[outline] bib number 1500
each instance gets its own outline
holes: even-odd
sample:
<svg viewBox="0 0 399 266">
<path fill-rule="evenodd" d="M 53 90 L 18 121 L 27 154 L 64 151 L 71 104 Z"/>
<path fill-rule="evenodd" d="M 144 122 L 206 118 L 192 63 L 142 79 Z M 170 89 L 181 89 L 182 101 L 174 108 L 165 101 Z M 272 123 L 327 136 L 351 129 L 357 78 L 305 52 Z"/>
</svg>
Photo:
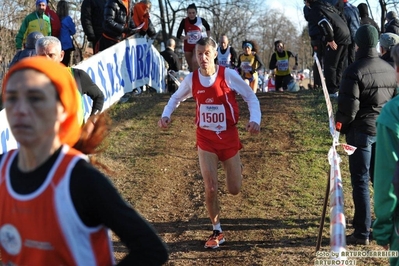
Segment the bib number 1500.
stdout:
<svg viewBox="0 0 399 266">
<path fill-rule="evenodd" d="M 208 123 L 217 123 L 224 122 L 225 120 L 225 114 L 223 113 L 202 113 L 202 118 L 203 122 Z"/>
</svg>

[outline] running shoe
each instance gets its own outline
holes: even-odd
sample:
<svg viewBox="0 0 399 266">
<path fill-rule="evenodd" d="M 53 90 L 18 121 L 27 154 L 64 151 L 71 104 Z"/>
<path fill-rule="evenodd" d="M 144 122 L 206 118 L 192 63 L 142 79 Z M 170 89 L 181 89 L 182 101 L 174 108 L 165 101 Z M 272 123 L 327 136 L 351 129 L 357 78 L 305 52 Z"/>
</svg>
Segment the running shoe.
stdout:
<svg viewBox="0 0 399 266">
<path fill-rule="evenodd" d="M 206 248 L 210 248 L 214 249 L 219 247 L 219 245 L 225 242 L 225 241 L 224 237 L 223 232 L 217 231 L 219 230 L 214 230 L 211 236 L 210 236 L 206 242 L 204 247 Z"/>
</svg>

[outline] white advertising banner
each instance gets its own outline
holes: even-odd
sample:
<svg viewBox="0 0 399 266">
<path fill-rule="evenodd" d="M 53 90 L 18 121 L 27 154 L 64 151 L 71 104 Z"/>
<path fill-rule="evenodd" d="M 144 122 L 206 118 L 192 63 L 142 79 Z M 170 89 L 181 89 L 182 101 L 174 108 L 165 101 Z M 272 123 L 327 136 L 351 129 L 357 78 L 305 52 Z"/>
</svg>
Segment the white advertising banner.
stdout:
<svg viewBox="0 0 399 266">
<path fill-rule="evenodd" d="M 101 89 L 104 94 L 105 98 L 103 110 L 108 108 L 119 100 L 125 93 L 130 92 L 134 89 L 146 85 L 152 87 L 159 93 L 165 92 L 165 78 L 167 74 L 163 58 L 159 53 L 152 45 L 152 41 L 145 38 L 131 38 L 115 45 L 79 63 L 73 68 L 78 68 L 87 72 L 93 81 Z M 17 148 L 17 144 L 9 128 L 4 109 L 0 112 L 0 154 L 9 150 Z M 83 97 L 84 101 L 85 117 L 87 118 L 91 112 L 92 100 L 85 95 Z"/>
</svg>

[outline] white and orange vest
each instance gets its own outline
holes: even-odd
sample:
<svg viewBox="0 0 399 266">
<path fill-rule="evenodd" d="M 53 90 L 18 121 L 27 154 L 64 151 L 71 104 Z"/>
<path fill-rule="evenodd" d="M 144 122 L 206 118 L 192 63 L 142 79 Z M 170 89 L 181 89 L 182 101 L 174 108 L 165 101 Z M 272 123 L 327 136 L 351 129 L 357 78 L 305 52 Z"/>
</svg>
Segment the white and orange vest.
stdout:
<svg viewBox="0 0 399 266">
<path fill-rule="evenodd" d="M 13 161 L 19 151 L 14 150 L 4 154 L 0 166 L 0 248 L 3 265 L 83 265 L 87 266 L 94 265 L 114 265 L 114 260 L 112 246 L 109 236 L 109 231 L 105 226 L 88 227 L 82 222 L 75 209 L 72 200 L 69 186 L 71 173 L 77 162 L 84 157 L 81 153 L 64 145 L 57 159 L 40 188 L 33 193 L 24 195 L 18 194 L 12 189 L 10 179 L 10 169 Z"/>
</svg>

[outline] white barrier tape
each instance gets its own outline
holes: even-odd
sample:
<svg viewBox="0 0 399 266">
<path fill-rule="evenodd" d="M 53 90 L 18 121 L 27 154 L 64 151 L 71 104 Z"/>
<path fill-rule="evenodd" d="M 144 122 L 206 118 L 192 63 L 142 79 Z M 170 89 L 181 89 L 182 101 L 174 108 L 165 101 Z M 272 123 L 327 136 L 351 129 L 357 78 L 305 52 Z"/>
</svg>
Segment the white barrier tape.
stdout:
<svg viewBox="0 0 399 266">
<path fill-rule="evenodd" d="M 328 159 L 330 166 L 330 239 L 330 244 L 331 254 L 339 254 L 338 258 L 336 257 L 331 257 L 331 259 L 346 259 L 340 256 L 341 252 L 346 250 L 346 233 L 345 235 L 346 226 L 344 212 L 344 205 L 343 188 L 340 169 L 339 165 L 341 161 L 340 157 L 336 150 L 336 146 L 340 145 L 339 142 L 339 133 L 336 129 L 333 110 L 328 91 L 325 82 L 321 66 L 319 61 L 315 52 L 314 57 L 320 76 L 322 84 L 322 87 L 328 111 L 330 133 L 333 139 L 333 142 L 328 154 Z M 345 144 L 348 146 L 352 147 L 352 146 Z"/>
</svg>

